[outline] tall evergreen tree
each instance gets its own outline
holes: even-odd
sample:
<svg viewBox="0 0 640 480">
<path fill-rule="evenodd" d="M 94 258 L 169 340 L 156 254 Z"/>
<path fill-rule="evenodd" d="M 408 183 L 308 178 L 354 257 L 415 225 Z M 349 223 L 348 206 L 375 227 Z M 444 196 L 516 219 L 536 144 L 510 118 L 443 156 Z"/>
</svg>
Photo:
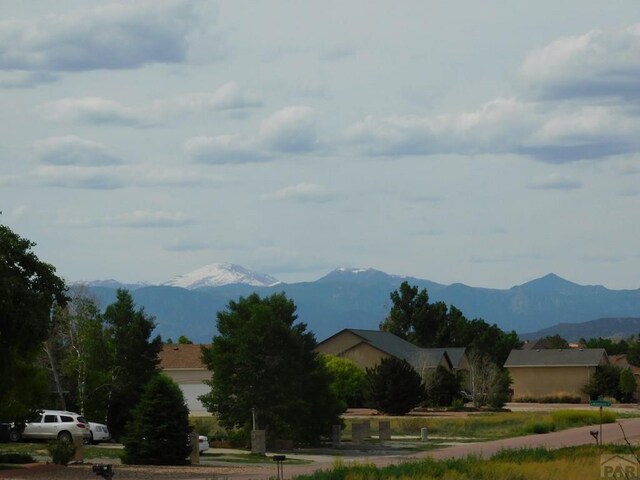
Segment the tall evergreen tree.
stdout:
<svg viewBox="0 0 640 480">
<path fill-rule="evenodd" d="M 110 387 L 107 393 L 109 402 L 107 416 L 108 426 L 115 439 L 124 433 L 126 424 L 131 418 L 131 412 L 140 400 L 144 386 L 158 371 L 158 355 L 162 347 L 162 339 L 158 336 L 150 339 L 155 326 L 153 317 L 147 315 L 142 308 L 136 310 L 131 294 L 127 290 L 118 289 L 116 302 L 106 308 L 104 315 L 107 327 L 107 335 L 110 348 L 111 376 Z"/>
<path fill-rule="evenodd" d="M 200 398 L 209 411 L 217 414 L 222 424 L 229 428 L 252 429 L 254 420 L 257 428 L 267 430 L 267 442 L 280 438 L 291 439 L 299 443 L 313 443 L 323 435 L 330 435 L 332 424 L 339 424 L 343 407 L 330 390 L 331 377 L 314 351 L 316 340 L 303 323 L 297 323 L 296 306 L 282 293 L 263 298 L 253 294 L 228 303 L 227 310 L 217 313 L 217 329 L 219 334 L 213 338 L 211 347 L 203 349 L 203 358 L 213 374 L 210 382 L 211 392 Z"/>
</svg>

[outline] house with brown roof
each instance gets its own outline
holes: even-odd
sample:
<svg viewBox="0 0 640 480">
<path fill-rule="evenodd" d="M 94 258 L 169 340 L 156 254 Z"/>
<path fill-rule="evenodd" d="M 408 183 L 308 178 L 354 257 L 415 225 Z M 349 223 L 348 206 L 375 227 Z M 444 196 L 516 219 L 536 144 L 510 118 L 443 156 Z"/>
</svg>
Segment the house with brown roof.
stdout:
<svg viewBox="0 0 640 480">
<path fill-rule="evenodd" d="M 202 359 L 201 344 L 164 344 L 162 350 L 159 355 L 160 363 L 159 365 L 163 372 L 173 379 L 181 389 L 183 393 L 191 415 L 210 415 L 202 404 L 197 397 L 210 392 L 210 387 L 203 382 L 211 379 L 211 373 L 207 368 Z"/>
<path fill-rule="evenodd" d="M 581 391 L 595 373 L 598 366 L 608 364 L 609 360 L 605 350 L 601 348 L 596 349 L 554 349 L 512 350 L 504 365 L 508 369 L 513 381 L 512 386 L 514 402 L 524 398 L 533 399 L 551 397 L 578 397 L 584 402 L 589 401 L 589 396 Z"/>
<path fill-rule="evenodd" d="M 441 366 L 449 370 L 468 369 L 468 360 L 464 348 L 420 348 L 405 340 L 388 332 L 372 330 L 352 329 L 345 329 L 319 343 L 315 349 L 318 353 L 334 355 L 352 360 L 362 369 L 371 368 L 380 363 L 383 358 L 394 357 L 405 360 L 413 366 L 415 370 L 423 376 Z M 453 360 L 449 354 L 450 350 Z"/>
</svg>

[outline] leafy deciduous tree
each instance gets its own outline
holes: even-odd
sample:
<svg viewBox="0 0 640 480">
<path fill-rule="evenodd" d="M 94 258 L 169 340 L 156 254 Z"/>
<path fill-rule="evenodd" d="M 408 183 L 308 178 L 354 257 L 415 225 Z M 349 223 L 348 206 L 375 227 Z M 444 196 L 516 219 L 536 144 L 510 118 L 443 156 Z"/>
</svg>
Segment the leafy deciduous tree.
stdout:
<svg viewBox="0 0 640 480">
<path fill-rule="evenodd" d="M 326 368 L 332 376 L 331 389 L 335 396 L 340 400 L 348 407 L 359 407 L 363 405 L 366 384 L 365 377 L 365 372 L 355 364 L 352 360 L 332 355 L 321 355 L 321 358 Z"/>
<path fill-rule="evenodd" d="M 55 268 L 51 265 L 40 261 L 33 251 L 34 243 L 16 234 L 8 226 L 0 225 L 0 419 L 25 418 L 41 397 L 45 386 L 43 374 L 34 364 L 35 356 L 40 352 L 41 344 L 48 336 L 52 323 L 52 310 L 55 304 L 64 305 L 67 301 L 65 283 L 55 273 Z"/>
<path fill-rule="evenodd" d="M 483 352 L 474 349 L 469 356 L 469 370 L 468 381 L 474 405 L 478 408 L 488 405 L 495 408 L 502 407 L 508 399 L 511 380 L 509 373 L 506 369 L 502 369 L 494 362 L 490 356 Z"/>
<path fill-rule="evenodd" d="M 408 282 L 402 282 L 399 291 L 394 291 L 390 295 L 393 304 L 389 315 L 380 325 L 381 330 L 393 333 L 419 346 L 427 348 L 438 347 L 463 347 L 473 350 L 481 351 L 490 356 L 494 363 L 501 365 L 505 362 L 511 350 L 520 347 L 521 343 L 517 335 L 514 331 L 507 333 L 498 328 L 496 324 L 491 325 L 480 319 L 467 320 L 462 312 L 453 305 L 449 307 L 443 302 L 429 303 L 429 298 L 426 290 L 418 291 L 418 288 L 409 286 Z"/>
<path fill-rule="evenodd" d="M 569 348 L 569 343 L 562 337 L 558 334 L 552 335 L 554 336 L 549 335 L 544 337 L 537 342 L 540 348 L 549 349 L 564 349 Z"/>
<path fill-rule="evenodd" d="M 254 294 L 228 303 L 227 310 L 217 313 L 217 327 L 219 334 L 213 337 L 211 348 L 203 348 L 203 359 L 213 374 L 210 382 L 211 392 L 199 398 L 209 411 L 217 413 L 222 424 L 229 428 L 239 428 L 249 431 L 255 418 L 257 428 L 267 430 L 267 442 L 283 437 L 302 443 L 314 443 L 322 435 L 330 434 L 332 425 L 341 423 L 339 416 L 344 408 L 330 390 L 331 376 L 314 351 L 316 340 L 303 323 L 297 323 L 296 306 L 283 293 L 264 298 Z"/>
</svg>

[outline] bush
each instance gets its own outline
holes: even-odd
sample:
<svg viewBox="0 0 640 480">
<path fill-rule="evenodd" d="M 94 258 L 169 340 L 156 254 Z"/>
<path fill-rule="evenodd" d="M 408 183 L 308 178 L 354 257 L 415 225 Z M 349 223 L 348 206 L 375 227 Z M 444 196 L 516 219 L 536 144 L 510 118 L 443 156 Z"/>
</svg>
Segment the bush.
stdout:
<svg viewBox="0 0 640 480">
<path fill-rule="evenodd" d="M 380 364 L 366 371 L 367 389 L 367 396 L 373 407 L 384 413 L 398 415 L 404 415 L 420 404 L 424 397 L 424 389 L 419 375 L 406 360 L 401 360 L 395 357 L 383 358 Z"/>
<path fill-rule="evenodd" d="M 188 444 L 188 436 L 190 432 L 188 417 L 188 410 L 182 392 L 176 383 L 166 375 L 158 374 L 151 379 L 145 388 L 140 401 L 132 413 L 132 422 L 128 424 L 127 433 L 124 439 L 125 453 L 122 463 L 152 465 L 184 465 L 188 463 L 188 458 L 191 448 Z"/>
<path fill-rule="evenodd" d="M 433 373 L 429 377 L 425 388 L 426 392 L 426 401 L 429 406 L 439 407 L 452 405 L 454 401 L 460 399 L 461 382 L 459 377 L 454 373 L 439 365 Z"/>
<path fill-rule="evenodd" d="M 552 432 L 555 431 L 555 424 L 552 422 L 533 421 L 526 424 L 525 429 L 526 433 L 541 434 Z"/>
<path fill-rule="evenodd" d="M 4 453 L 0 453 L 0 463 L 9 464 L 23 464 L 34 463 L 36 462 L 32 455 L 25 453 L 9 452 Z"/>
<path fill-rule="evenodd" d="M 67 465 L 73 458 L 75 454 L 76 450 L 75 445 L 71 442 L 57 440 L 49 443 L 47 448 L 52 458 L 53 464 L 63 465 Z"/>
</svg>

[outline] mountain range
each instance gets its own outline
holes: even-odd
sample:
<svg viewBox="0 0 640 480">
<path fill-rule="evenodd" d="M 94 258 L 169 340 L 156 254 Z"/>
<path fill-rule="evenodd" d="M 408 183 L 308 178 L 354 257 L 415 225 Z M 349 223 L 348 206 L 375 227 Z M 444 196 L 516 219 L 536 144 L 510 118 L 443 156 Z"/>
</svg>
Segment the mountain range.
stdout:
<svg viewBox="0 0 640 480">
<path fill-rule="evenodd" d="M 97 298 L 102 308 L 115 301 L 117 288 L 129 288 L 136 304 L 156 319 L 156 332 L 166 339 L 177 339 L 181 334 L 198 343 L 208 343 L 215 333 L 216 312 L 224 309 L 229 301 L 255 292 L 262 296 L 283 292 L 297 304 L 299 318 L 320 341 L 345 328 L 376 329 L 388 313 L 390 306 L 389 294 L 398 288 L 403 281 L 427 289 L 430 302 L 443 301 L 460 309 L 467 318 L 481 318 L 508 331 L 535 332 L 561 324 L 575 324 L 603 318 L 620 318 L 615 330 L 619 333 L 627 317 L 640 317 L 640 290 L 611 290 L 599 285 L 580 285 L 551 274 L 508 289 L 497 289 L 473 287 L 458 283 L 447 285 L 412 277 L 392 275 L 373 269 L 338 269 L 315 281 L 286 284 L 268 275 L 254 273 L 234 264 L 213 264 L 184 275 L 179 276 L 160 285 L 138 284 L 121 284 L 115 280 L 84 282 Z M 638 325 L 627 322 L 633 334 L 638 332 Z"/>
</svg>

